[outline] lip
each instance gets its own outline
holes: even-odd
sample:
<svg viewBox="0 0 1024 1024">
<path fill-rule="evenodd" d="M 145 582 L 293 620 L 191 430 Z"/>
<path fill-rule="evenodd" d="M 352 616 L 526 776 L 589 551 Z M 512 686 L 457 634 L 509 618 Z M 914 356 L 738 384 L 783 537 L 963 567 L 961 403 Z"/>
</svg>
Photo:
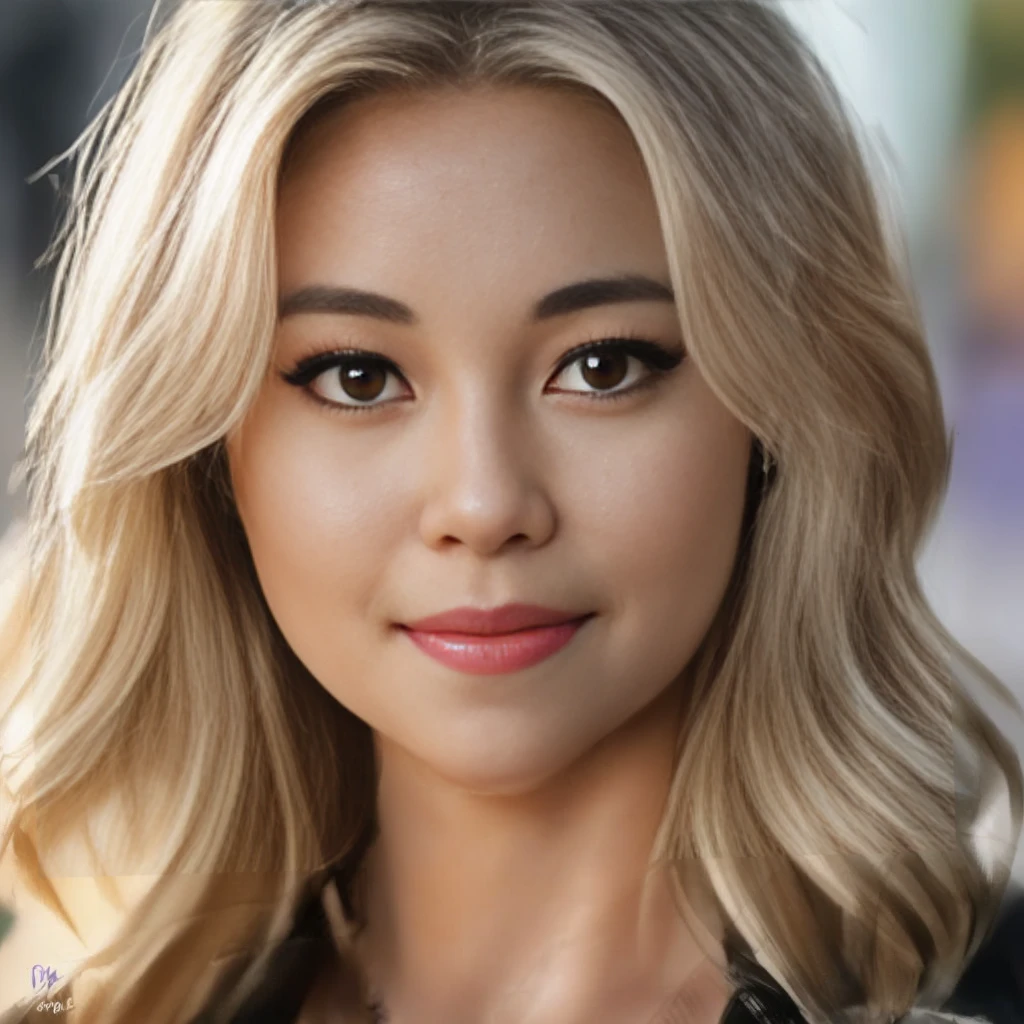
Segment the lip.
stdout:
<svg viewBox="0 0 1024 1024">
<path fill-rule="evenodd" d="M 591 613 L 575 611 L 563 611 L 530 604 L 513 603 L 490 609 L 461 607 L 405 624 L 402 627 L 421 633 L 454 633 L 478 636 L 493 636 L 541 627 L 556 626 L 582 619 Z"/>
<path fill-rule="evenodd" d="M 484 635 L 455 632 L 428 631 L 402 626 L 402 630 L 419 649 L 440 663 L 455 670 L 476 675 L 492 675 L 510 673 L 528 668 L 545 660 L 567 645 L 592 615 L 586 615 L 573 620 L 510 632 Z"/>
</svg>

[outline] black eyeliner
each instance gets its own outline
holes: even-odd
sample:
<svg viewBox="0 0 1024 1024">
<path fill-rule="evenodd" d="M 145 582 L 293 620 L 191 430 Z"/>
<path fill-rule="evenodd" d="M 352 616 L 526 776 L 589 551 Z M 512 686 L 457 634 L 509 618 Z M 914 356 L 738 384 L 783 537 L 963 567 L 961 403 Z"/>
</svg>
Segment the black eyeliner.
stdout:
<svg viewBox="0 0 1024 1024">
<path fill-rule="evenodd" d="M 619 352 L 639 360 L 648 371 L 645 377 L 630 387 L 620 391 L 580 393 L 579 397 L 596 402 L 609 402 L 627 398 L 637 392 L 654 386 L 683 362 L 687 354 L 685 348 L 674 348 L 631 335 L 601 337 L 579 345 L 565 353 L 554 371 L 556 376 L 586 356 L 606 352 Z M 332 412 L 370 412 L 382 407 L 372 403 L 356 404 L 337 403 L 318 396 L 309 386 L 327 371 L 339 368 L 349 362 L 377 366 L 403 380 L 404 376 L 396 364 L 383 355 L 368 350 L 352 348 L 320 352 L 299 361 L 291 371 L 280 371 L 280 376 L 285 383 L 303 390 L 319 405 Z"/>
<path fill-rule="evenodd" d="M 686 354 L 684 349 L 674 350 L 660 344 L 633 337 L 608 337 L 582 344 L 567 352 L 558 365 L 555 371 L 559 373 L 581 357 L 607 350 L 618 351 L 634 356 L 657 371 L 668 372 L 676 368 L 683 360 Z"/>
<path fill-rule="evenodd" d="M 281 373 L 282 379 L 287 383 L 297 387 L 305 387 L 326 371 L 337 368 L 341 362 L 348 360 L 374 364 L 384 367 L 399 376 L 402 376 L 396 365 L 384 356 L 364 350 L 351 349 L 349 350 L 333 350 L 319 353 L 299 361 L 291 371 Z"/>
</svg>

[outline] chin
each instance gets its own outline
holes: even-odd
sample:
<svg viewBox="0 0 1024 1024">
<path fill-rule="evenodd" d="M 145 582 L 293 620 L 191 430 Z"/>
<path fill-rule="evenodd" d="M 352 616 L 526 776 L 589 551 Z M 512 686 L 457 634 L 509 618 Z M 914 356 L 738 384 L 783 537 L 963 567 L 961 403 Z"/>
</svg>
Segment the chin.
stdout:
<svg viewBox="0 0 1024 1024">
<path fill-rule="evenodd" d="M 525 737 L 488 735 L 482 730 L 477 736 L 463 736 L 438 748 L 424 749 L 421 742 L 418 750 L 407 748 L 407 752 L 428 770 L 451 785 L 470 793 L 498 797 L 519 797 L 537 791 L 566 771 L 591 745 L 569 742 L 539 744 L 536 735 Z"/>
</svg>

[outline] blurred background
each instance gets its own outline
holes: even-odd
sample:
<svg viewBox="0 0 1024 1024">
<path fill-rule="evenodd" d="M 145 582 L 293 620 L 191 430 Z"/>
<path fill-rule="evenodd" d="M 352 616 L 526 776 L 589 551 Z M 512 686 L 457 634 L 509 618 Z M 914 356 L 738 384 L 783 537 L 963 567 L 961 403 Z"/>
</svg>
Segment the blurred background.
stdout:
<svg viewBox="0 0 1024 1024">
<path fill-rule="evenodd" d="M 922 580 L 936 610 L 955 635 L 1024 701 L 1024 0 L 783 0 L 784 5 L 822 54 L 859 117 L 898 224 L 907 234 L 913 277 L 920 294 L 955 445 L 951 492 L 921 562 Z M 149 0 L 0 0 L 0 475 L 5 482 L 22 448 L 30 369 L 39 355 L 42 302 L 48 286 L 48 271 L 33 268 L 51 235 L 58 206 L 56 182 L 67 181 L 66 165 L 30 184 L 27 179 L 66 148 L 128 74 L 144 32 Z M 21 512 L 24 496 L 0 487 L 0 532 Z M 1024 751 L 1021 726 L 993 704 L 991 708 Z M 1024 848 L 1017 872 L 1024 879 Z"/>
<path fill-rule="evenodd" d="M 938 615 L 955 637 L 1001 679 L 1017 700 L 1024 703 L 1024 0 L 784 0 L 784 6 L 817 47 L 859 118 L 881 183 L 892 198 L 894 218 L 907 237 L 911 271 L 920 300 L 955 447 L 948 497 L 919 564 L 923 586 Z M 982 703 L 1024 755 L 1024 725 L 996 702 L 983 698 Z M 1018 850 L 1014 875 L 1024 882 L 1024 842 Z"/>
</svg>

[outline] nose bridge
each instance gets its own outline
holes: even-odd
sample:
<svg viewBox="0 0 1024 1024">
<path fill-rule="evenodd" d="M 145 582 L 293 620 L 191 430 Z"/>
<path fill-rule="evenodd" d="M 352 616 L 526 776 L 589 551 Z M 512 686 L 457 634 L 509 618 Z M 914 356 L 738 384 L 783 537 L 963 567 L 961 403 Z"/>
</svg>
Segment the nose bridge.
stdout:
<svg viewBox="0 0 1024 1024">
<path fill-rule="evenodd" d="M 455 539 L 483 553 L 492 553 L 512 539 L 539 541 L 549 532 L 554 521 L 536 452 L 536 447 L 524 419 L 510 395 L 499 387 L 475 388 L 441 402 L 428 432 L 426 458 L 429 462 L 429 487 L 423 517 L 424 539 L 431 544 Z"/>
<path fill-rule="evenodd" d="M 484 376 L 485 383 L 453 390 L 450 399 L 443 403 L 439 417 L 442 442 L 450 446 L 460 466 L 475 465 L 489 471 L 513 472 L 520 468 L 517 454 L 527 426 L 513 398 L 495 382 L 488 386 Z"/>
</svg>

